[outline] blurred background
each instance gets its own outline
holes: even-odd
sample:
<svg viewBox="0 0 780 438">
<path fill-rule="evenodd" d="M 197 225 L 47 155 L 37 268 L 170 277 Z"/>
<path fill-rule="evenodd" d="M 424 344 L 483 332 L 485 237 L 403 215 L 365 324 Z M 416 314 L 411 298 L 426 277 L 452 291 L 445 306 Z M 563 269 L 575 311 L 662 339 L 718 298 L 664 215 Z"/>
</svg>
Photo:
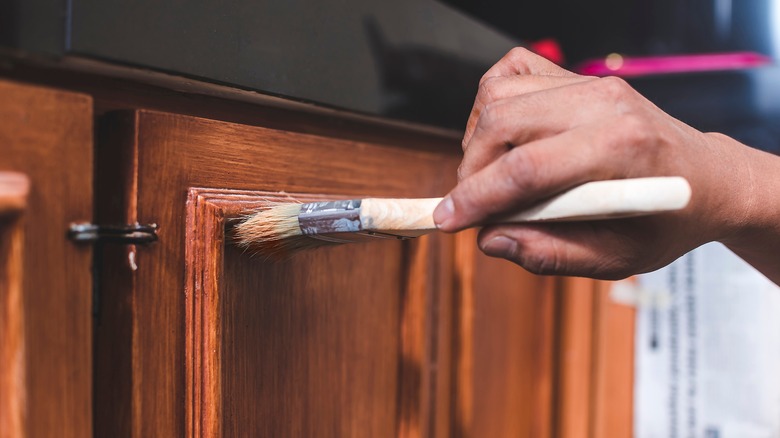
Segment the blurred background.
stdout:
<svg viewBox="0 0 780 438">
<path fill-rule="evenodd" d="M 780 49 L 780 2 L 773 0 L 605 0 L 590 1 L 554 0 L 540 2 L 496 0 L 447 0 L 453 5 L 553 56 L 563 65 L 589 73 L 625 75 L 636 88 L 667 111 L 702 130 L 725 132 L 755 147 L 778 153 L 780 149 L 780 73 L 774 64 Z M 621 70 L 630 58 L 642 60 L 646 68 L 639 73 Z M 605 68 L 593 70 L 599 63 Z"/>
</svg>

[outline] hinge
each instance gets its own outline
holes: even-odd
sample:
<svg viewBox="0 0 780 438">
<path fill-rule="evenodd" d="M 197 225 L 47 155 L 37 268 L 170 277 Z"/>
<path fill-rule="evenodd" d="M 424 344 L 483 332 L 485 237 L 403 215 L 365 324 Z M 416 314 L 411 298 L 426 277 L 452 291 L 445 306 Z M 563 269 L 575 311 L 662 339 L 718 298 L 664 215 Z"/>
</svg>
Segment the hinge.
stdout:
<svg viewBox="0 0 780 438">
<path fill-rule="evenodd" d="M 91 243 L 100 242 L 105 242 L 125 244 L 144 244 L 153 242 L 158 240 L 157 229 L 157 224 L 147 224 L 97 225 L 89 223 L 79 223 L 71 225 L 68 231 L 68 238 L 75 242 L 87 242 Z"/>
</svg>

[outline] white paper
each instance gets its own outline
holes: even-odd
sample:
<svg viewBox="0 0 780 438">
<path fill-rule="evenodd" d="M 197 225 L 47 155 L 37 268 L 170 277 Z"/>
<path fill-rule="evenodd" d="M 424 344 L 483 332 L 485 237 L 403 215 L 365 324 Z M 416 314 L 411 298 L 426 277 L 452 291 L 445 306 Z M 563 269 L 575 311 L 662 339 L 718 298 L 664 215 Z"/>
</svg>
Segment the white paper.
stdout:
<svg viewBox="0 0 780 438">
<path fill-rule="evenodd" d="M 720 244 L 714 243 L 698 248 L 661 270 L 640 276 L 639 285 L 643 298 L 637 312 L 635 380 L 635 436 L 642 438 L 689 437 L 724 438 L 780 437 L 780 288 Z"/>
</svg>

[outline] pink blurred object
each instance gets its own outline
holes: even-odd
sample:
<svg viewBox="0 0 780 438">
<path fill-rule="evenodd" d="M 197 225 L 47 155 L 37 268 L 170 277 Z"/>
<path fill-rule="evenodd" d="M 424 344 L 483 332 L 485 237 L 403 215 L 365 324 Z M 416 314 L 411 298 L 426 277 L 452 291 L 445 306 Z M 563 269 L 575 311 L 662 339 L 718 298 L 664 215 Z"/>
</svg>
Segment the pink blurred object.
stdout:
<svg viewBox="0 0 780 438">
<path fill-rule="evenodd" d="M 536 53 L 559 65 L 561 65 L 566 61 L 561 47 L 557 40 L 550 38 L 544 39 L 530 43 L 530 48 Z"/>
<path fill-rule="evenodd" d="M 636 57 L 627 57 L 617 54 L 611 54 L 604 58 L 587 61 L 577 67 L 577 71 L 582 74 L 597 76 L 612 76 L 632 77 L 657 74 L 729 70 L 752 68 L 769 64 L 773 61 L 770 57 L 754 52 L 736 52 L 732 53 L 722 53 L 664 56 Z"/>
</svg>

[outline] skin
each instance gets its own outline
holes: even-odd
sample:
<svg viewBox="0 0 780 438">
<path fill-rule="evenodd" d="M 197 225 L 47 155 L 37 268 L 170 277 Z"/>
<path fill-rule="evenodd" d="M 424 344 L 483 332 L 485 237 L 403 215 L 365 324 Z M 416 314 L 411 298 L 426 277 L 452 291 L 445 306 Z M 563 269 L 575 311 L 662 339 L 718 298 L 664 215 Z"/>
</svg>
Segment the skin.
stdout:
<svg viewBox="0 0 780 438">
<path fill-rule="evenodd" d="M 567 189 L 594 180 L 677 175 L 687 178 L 692 188 L 692 202 L 682 211 L 638 218 L 588 222 L 490 226 L 481 229 L 477 244 L 487 255 L 509 259 L 533 273 L 583 276 L 602 279 L 619 279 L 661 268 L 694 248 L 708 242 L 719 241 L 780 285 L 780 157 L 753 149 L 721 134 L 701 132 L 666 114 L 618 78 L 594 78 L 574 74 L 522 48 L 513 49 L 483 76 L 462 142 L 464 156 L 458 172 L 459 182 L 434 212 L 434 220 L 441 231 L 452 232 L 490 222 L 491 218 L 525 208 Z"/>
</svg>

